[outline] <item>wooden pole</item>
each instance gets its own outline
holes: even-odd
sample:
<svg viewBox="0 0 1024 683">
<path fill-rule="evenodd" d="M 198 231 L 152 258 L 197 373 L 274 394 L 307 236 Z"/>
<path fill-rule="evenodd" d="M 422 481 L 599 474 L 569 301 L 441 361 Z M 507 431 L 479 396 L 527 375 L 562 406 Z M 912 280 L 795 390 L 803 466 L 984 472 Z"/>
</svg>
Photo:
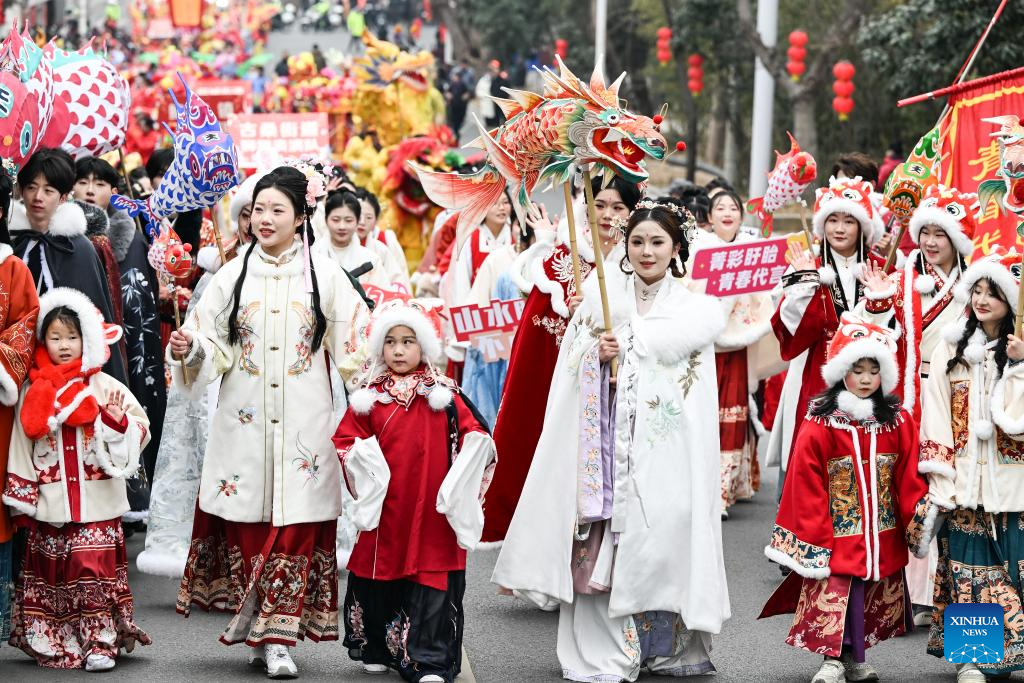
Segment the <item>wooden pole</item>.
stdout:
<svg viewBox="0 0 1024 683">
<path fill-rule="evenodd" d="M 213 224 L 220 261 L 222 268 L 228 261 L 223 244 L 224 236 L 221 232 L 219 222 L 220 205 L 219 207 L 217 202 L 211 208 L 211 217 Z"/>
<path fill-rule="evenodd" d="M 570 181 L 566 181 L 563 185 L 566 214 L 569 236 L 575 291 L 576 295 L 580 295 L 582 291 L 581 272 L 577 243 L 577 238 L 574 209 L 571 196 Z"/>
<path fill-rule="evenodd" d="M 888 273 L 895 262 L 899 245 L 903 238 L 910 220 L 896 219 L 899 220 L 900 225 L 889 251 L 883 272 Z"/>
<path fill-rule="evenodd" d="M 808 244 L 808 250 L 813 256 L 813 234 L 807 222 L 807 208 L 805 204 L 800 203 L 800 215 L 803 231 Z"/>
<path fill-rule="evenodd" d="M 1015 328 L 1015 336 L 1020 339 L 1024 330 L 1024 254 L 1022 254 L 1021 262 L 1020 281 L 1018 299 L 1018 309 L 1016 313 Z M 1024 223 L 1021 223 L 1018 227 L 1017 231 L 1019 235 L 1024 234 Z"/>
<path fill-rule="evenodd" d="M 612 323 L 609 302 L 606 287 L 604 263 L 604 256 L 601 247 L 602 236 L 597 222 L 591 175 L 589 170 L 583 170 L 584 188 L 588 212 L 588 220 L 591 230 L 591 236 L 593 244 L 600 296 L 601 297 L 604 331 L 609 334 L 612 330 Z M 611 377 L 616 378 L 618 366 L 617 358 L 613 358 L 611 362 Z"/>
<path fill-rule="evenodd" d="M 180 332 L 181 326 L 179 301 L 178 299 L 177 286 L 173 278 L 169 278 L 167 281 L 168 290 L 172 300 L 174 316 L 175 330 Z M 181 357 L 177 359 L 183 362 L 181 364 L 182 380 L 186 387 L 192 386 L 192 378 L 188 368 L 183 361 L 185 358 Z"/>
</svg>

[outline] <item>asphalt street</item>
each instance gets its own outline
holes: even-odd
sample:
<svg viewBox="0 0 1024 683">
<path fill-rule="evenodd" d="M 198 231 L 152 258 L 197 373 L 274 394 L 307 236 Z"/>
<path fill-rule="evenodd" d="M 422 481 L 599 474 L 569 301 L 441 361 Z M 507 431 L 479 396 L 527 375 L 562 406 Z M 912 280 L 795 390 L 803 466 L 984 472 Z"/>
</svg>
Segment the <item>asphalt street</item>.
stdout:
<svg viewBox="0 0 1024 683">
<path fill-rule="evenodd" d="M 820 661 L 820 657 L 788 647 L 782 642 L 789 627 L 788 616 L 756 621 L 760 608 L 779 582 L 779 571 L 762 555 L 774 514 L 774 469 L 764 471 L 765 486 L 752 502 L 739 503 L 723 526 L 726 561 L 733 616 L 715 640 L 712 658 L 719 671 L 712 681 L 809 681 Z M 178 581 L 140 574 L 134 570 L 134 557 L 144 545 L 138 534 L 128 541 L 132 560 L 130 581 L 136 601 L 136 617 L 140 626 L 152 636 L 154 643 L 120 659 L 116 670 L 104 676 L 105 680 L 142 682 L 262 680 L 262 674 L 246 666 L 244 647 L 225 647 L 216 641 L 228 618 L 224 615 L 195 612 L 186 620 L 173 611 Z M 554 648 L 558 614 L 542 613 L 510 598 L 498 596 L 489 579 L 498 551 L 489 549 L 471 555 L 468 572 L 465 649 L 476 681 L 559 681 L 561 676 Z M 868 661 L 877 667 L 884 681 L 954 681 L 953 667 L 925 653 L 925 633 L 920 630 L 905 637 L 882 643 L 868 651 Z M 372 678 L 363 675 L 358 664 L 350 661 L 340 643 L 302 643 L 296 648 L 295 657 L 302 679 L 327 681 L 398 680 L 397 674 Z M 0 681 L 56 681 L 87 675 L 83 672 L 57 672 L 38 668 L 23 654 L 6 645 L 0 647 Z M 473 680 L 465 675 L 459 681 Z"/>
</svg>

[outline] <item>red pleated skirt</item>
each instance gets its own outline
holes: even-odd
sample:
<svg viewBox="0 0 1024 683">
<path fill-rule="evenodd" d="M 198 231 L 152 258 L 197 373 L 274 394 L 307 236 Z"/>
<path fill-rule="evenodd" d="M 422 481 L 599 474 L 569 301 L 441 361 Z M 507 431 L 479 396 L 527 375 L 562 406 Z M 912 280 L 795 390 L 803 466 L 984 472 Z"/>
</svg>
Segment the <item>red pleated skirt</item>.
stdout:
<svg viewBox="0 0 1024 683">
<path fill-rule="evenodd" d="M 138 642 L 146 646 L 153 641 L 134 623 L 133 598 L 128 584 L 127 557 L 120 519 L 98 522 L 65 524 L 60 528 L 38 521 L 29 526 L 21 574 L 16 585 L 12 619 L 11 645 L 20 648 L 44 667 L 66 669 L 82 668 L 86 657 L 93 653 L 116 657 L 121 647 L 130 652 Z"/>
<path fill-rule="evenodd" d="M 187 617 L 193 604 L 204 610 L 233 612 L 234 616 L 219 639 L 225 644 L 245 643 L 253 647 L 269 643 L 291 646 L 307 638 L 315 642 L 338 639 L 338 583 L 336 549 L 336 520 L 296 524 L 278 527 L 266 522 L 254 523 L 231 522 L 204 512 L 197 505 L 190 548 L 176 604 L 177 611 Z"/>
</svg>

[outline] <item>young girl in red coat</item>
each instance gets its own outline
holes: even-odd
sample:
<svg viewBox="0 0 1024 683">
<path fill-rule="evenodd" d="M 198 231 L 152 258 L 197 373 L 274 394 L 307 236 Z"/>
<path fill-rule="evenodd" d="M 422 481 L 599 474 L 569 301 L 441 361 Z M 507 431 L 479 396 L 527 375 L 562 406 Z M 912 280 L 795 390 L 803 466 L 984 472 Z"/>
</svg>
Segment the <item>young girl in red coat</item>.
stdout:
<svg viewBox="0 0 1024 683">
<path fill-rule="evenodd" d="M 865 648 L 912 628 L 903 571 L 908 559 L 908 548 L 918 555 L 925 554 L 937 510 L 928 503 L 928 486 L 918 471 L 918 437 L 915 422 L 892 392 L 899 380 L 895 343 L 890 331 L 844 313 L 821 371 L 828 388 L 813 399 L 793 452 L 790 472 L 797 476 L 787 476 L 770 544 L 764 549 L 767 557 L 793 570 L 764 607 L 761 618 L 796 611 L 787 644 L 826 656 L 812 683 L 877 680 L 877 672 L 865 662 Z"/>
<path fill-rule="evenodd" d="M 430 364 L 443 354 L 438 310 L 417 302 L 391 301 L 377 308 L 366 333 L 370 366 L 363 388 L 352 394 L 348 411 L 334 437 L 348 487 L 356 500 L 352 518 L 360 533 L 347 567 L 350 573 L 344 605 L 345 643 L 353 660 L 361 661 L 366 673 L 386 673 L 389 668 L 397 669 L 405 680 L 423 683 L 450 683 L 460 673 L 466 553 L 478 544 L 483 526 L 482 496 L 489 482 L 495 456 L 493 443 L 482 421 L 454 383 Z"/>
</svg>

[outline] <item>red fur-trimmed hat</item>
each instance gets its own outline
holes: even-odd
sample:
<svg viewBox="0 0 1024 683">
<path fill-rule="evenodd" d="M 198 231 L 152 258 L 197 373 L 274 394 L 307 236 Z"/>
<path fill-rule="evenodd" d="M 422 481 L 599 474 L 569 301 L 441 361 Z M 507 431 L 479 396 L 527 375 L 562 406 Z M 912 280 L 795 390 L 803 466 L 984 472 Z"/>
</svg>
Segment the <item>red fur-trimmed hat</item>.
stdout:
<svg viewBox="0 0 1024 683">
<path fill-rule="evenodd" d="M 870 246 L 880 239 L 884 231 L 884 227 L 871 201 L 872 185 L 858 176 L 853 178 L 830 178 L 828 187 L 817 188 L 813 219 L 814 234 L 820 239 L 825 240 L 824 225 L 829 216 L 836 213 L 845 213 L 854 217 L 860 225 L 861 235 Z"/>
<path fill-rule="evenodd" d="M 844 313 L 835 336 L 830 344 L 828 351 L 828 359 L 822 369 L 822 376 L 829 387 L 843 381 L 850 370 L 860 359 L 871 358 L 879 364 L 881 379 L 881 387 L 885 393 L 891 393 L 898 383 L 899 375 L 896 359 L 896 343 L 891 331 L 862 319 L 850 313 Z"/>
<path fill-rule="evenodd" d="M 1017 311 L 1021 271 L 1021 254 L 1014 248 L 1009 251 L 997 244 L 988 255 L 973 262 L 964 273 L 954 290 L 954 295 L 957 301 L 966 305 L 970 302 L 971 292 L 975 284 L 981 279 L 986 278 L 994 282 L 1008 303 L 1012 312 Z"/>
<path fill-rule="evenodd" d="M 966 258 L 970 258 L 974 249 L 973 240 L 981 207 L 978 195 L 974 193 L 961 192 L 955 188 L 937 185 L 927 187 L 925 196 L 910 218 L 909 231 L 915 244 L 919 244 L 920 232 L 925 225 L 935 225 L 943 229 L 956 250 Z"/>
</svg>

